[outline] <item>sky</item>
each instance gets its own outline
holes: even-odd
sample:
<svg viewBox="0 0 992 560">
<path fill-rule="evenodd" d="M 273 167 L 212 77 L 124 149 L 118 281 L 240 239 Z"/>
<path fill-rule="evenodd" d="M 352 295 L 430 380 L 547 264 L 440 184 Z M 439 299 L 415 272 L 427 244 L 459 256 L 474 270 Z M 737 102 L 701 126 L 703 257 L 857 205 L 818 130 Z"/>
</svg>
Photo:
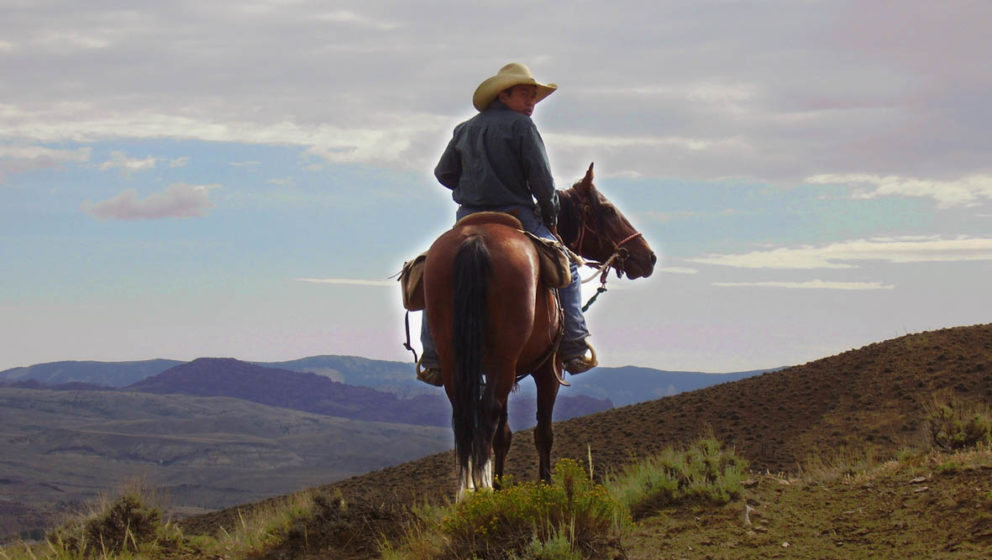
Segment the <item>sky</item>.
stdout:
<svg viewBox="0 0 992 560">
<path fill-rule="evenodd" d="M 586 316 L 602 365 L 723 373 L 795 365 L 913 332 L 992 321 L 992 65 L 992 3 L 981 1 L 545 1 L 541 2 L 237 0 L 155 2 L 0 0 L 0 369 L 63 360 L 192 359 L 208 355 L 270 362 L 330 353 L 407 361 L 399 287 L 391 275 L 453 223 L 455 204 L 431 173 L 455 125 L 475 114 L 470 101 L 475 87 L 509 61 L 525 62 L 539 80 L 560 85 L 534 112 L 558 187 L 568 188 L 594 160 L 597 185 L 642 232 L 661 260 L 651 278 L 613 279 Z"/>
</svg>

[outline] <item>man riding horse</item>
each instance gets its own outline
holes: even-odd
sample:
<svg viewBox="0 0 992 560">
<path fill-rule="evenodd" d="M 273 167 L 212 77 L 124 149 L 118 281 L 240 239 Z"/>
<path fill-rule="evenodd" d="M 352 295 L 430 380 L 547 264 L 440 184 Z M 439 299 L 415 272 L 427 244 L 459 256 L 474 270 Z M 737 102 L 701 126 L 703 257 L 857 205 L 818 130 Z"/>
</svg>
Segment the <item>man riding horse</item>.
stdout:
<svg viewBox="0 0 992 560">
<path fill-rule="evenodd" d="M 535 105 L 557 89 L 556 85 L 536 82 L 527 66 L 519 63 L 509 63 L 477 87 L 472 101 L 479 114 L 457 126 L 435 170 L 435 175 L 442 185 L 452 190 L 452 197 L 458 205 L 457 219 L 479 212 L 495 211 L 508 213 L 516 217 L 527 231 L 543 239 L 555 240 L 559 203 L 543 141 L 531 118 Z M 581 294 L 577 263 L 571 261 L 571 283 L 558 291 L 564 312 L 564 335 L 558 351 L 566 370 L 572 374 L 585 372 L 597 365 L 595 354 L 587 339 L 589 334 L 581 307 Z M 439 360 L 425 315 L 421 332 L 423 355 L 418 366 L 418 379 L 433 385 L 442 386 Z"/>
</svg>

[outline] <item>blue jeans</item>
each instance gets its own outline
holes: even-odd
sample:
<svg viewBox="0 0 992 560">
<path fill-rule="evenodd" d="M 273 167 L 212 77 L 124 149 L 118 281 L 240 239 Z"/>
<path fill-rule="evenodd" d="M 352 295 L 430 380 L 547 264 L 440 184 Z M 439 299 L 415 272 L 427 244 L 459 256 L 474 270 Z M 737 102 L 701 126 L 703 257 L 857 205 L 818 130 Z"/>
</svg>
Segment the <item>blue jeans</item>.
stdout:
<svg viewBox="0 0 992 560">
<path fill-rule="evenodd" d="M 564 314 L 564 334 L 562 347 L 579 347 L 589 333 L 582 310 L 580 277 L 577 264 L 570 261 L 572 282 L 566 287 L 558 290 Z M 456 214 L 456 221 L 479 211 L 497 211 L 510 213 L 520 220 L 525 230 L 545 239 L 556 240 L 537 213 L 536 208 L 516 205 L 494 208 L 478 208 L 466 206 L 460 206 Z M 422 313 L 421 338 L 423 351 L 421 364 L 426 368 L 440 366 L 432 337 L 427 326 L 426 313 Z"/>
</svg>

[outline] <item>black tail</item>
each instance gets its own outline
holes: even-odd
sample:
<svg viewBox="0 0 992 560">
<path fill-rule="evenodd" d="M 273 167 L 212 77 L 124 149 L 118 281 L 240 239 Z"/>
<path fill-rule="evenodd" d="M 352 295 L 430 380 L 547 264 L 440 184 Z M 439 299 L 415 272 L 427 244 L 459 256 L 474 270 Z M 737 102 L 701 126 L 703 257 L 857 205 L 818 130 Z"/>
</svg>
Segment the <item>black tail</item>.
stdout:
<svg viewBox="0 0 992 560">
<path fill-rule="evenodd" d="M 482 237 L 474 236 L 466 239 L 459 248 L 454 260 L 454 295 L 453 346 L 456 369 L 453 376 L 455 397 L 453 404 L 452 422 L 459 464 L 464 473 L 471 459 L 474 467 L 471 475 L 474 479 L 490 456 L 490 439 L 495 428 L 492 411 L 493 407 L 492 390 L 487 388 L 483 378 L 482 368 L 485 339 L 484 329 L 487 317 L 487 285 L 490 268 L 490 255 Z"/>
</svg>

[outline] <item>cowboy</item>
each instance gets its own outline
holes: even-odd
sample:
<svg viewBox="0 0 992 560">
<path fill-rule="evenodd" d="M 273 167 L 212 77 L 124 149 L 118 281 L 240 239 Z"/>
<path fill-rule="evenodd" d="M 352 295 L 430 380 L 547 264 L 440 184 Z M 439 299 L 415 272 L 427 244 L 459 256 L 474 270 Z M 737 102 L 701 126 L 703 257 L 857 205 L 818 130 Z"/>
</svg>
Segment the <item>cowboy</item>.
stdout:
<svg viewBox="0 0 992 560">
<path fill-rule="evenodd" d="M 555 240 L 559 203 L 543 141 L 531 118 L 535 105 L 557 89 L 557 85 L 537 82 L 526 65 L 511 62 L 479 85 L 473 96 L 473 105 L 480 113 L 458 125 L 435 170 L 435 175 L 442 185 L 452 190 L 452 197 L 459 206 L 456 219 L 481 211 L 497 211 L 510 213 L 519 219 L 526 230 L 544 239 Z M 577 263 L 571 262 L 571 283 L 558 291 L 564 311 L 564 336 L 559 349 L 565 369 L 572 374 L 582 373 L 596 366 L 595 354 L 587 340 L 589 333 L 581 308 L 581 295 Z M 433 385 L 442 386 L 439 361 L 424 318 L 421 333 L 423 355 L 418 365 L 418 379 Z"/>
</svg>

